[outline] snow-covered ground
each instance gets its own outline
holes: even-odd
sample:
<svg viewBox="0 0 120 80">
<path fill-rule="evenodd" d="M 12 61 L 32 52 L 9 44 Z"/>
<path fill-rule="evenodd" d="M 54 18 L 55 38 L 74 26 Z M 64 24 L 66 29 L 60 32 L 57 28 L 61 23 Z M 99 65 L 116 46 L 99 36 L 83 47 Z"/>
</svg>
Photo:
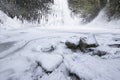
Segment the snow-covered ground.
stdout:
<svg viewBox="0 0 120 80">
<path fill-rule="evenodd" d="M 67 0 L 64 3 L 64 0 L 56 0 L 56 5 L 53 6 L 55 12 L 53 13 L 57 15 L 58 16 L 51 16 L 49 21 L 50 22 L 41 24 L 25 22 L 23 23 L 19 20 L 16 18 L 12 19 L 6 15 L 6 14 L 1 11 L 0 12 L 0 80 L 120 80 L 120 29 L 119 27 L 120 21 L 112 21 L 108 23 L 104 18 L 105 16 L 103 12 L 104 11 L 101 11 L 97 18 L 87 25 L 81 25 L 80 26 L 79 21 L 73 20 L 71 21 L 72 18 L 70 16 L 70 11 L 67 6 L 63 6 L 63 4 L 67 4 Z M 68 48 L 66 44 L 66 42 L 70 42 L 76 44 L 74 45 L 79 45 L 80 38 L 85 39 L 86 43 L 89 44 L 93 44 L 97 43 L 98 47 L 89 49 L 84 52 L 80 51 L 80 49 L 74 50 Z M 72 23 L 75 22 L 74 24 Z"/>
<path fill-rule="evenodd" d="M 88 32 L 87 30 L 83 32 L 82 29 L 80 32 L 79 30 L 73 31 L 67 30 L 69 31 L 63 30 L 52 30 L 41 28 L 29 28 L 27 29 L 6 30 L 1 30 L 0 35 L 0 80 L 120 80 L 120 49 L 119 45 L 120 41 L 120 35 L 119 30 L 114 31 L 110 32 L 110 30 L 106 31 L 105 32 L 101 30 L 97 33 L 97 31 L 95 32 L 90 31 Z M 71 41 L 75 43 L 79 41 L 80 37 L 84 37 L 88 38 L 89 43 L 94 40 L 90 40 L 90 36 L 95 38 L 99 45 L 95 50 L 97 51 L 98 50 L 106 52 L 107 54 L 103 56 L 92 55 L 93 52 L 88 52 L 84 53 L 79 50 L 75 51 L 71 51 L 73 50 L 67 48 L 65 44 L 66 41 Z M 112 45 L 114 44 L 118 44 L 118 46 Z"/>
</svg>

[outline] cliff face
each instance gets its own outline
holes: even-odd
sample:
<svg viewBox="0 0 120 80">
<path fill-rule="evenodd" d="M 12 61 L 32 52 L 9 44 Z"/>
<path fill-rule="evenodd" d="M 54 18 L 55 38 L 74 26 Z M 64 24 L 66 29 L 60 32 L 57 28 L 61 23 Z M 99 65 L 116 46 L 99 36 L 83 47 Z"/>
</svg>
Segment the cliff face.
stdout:
<svg viewBox="0 0 120 80">
<path fill-rule="evenodd" d="M 0 0 L 0 10 L 1 10 L 7 14 L 8 16 L 13 17 L 17 16 L 18 18 L 23 19 L 30 20 L 34 20 L 38 19 L 38 15 L 40 19 L 40 14 L 42 16 L 43 15 L 47 15 L 46 12 L 47 14 L 50 9 L 50 4 L 53 3 L 53 0 Z"/>
<path fill-rule="evenodd" d="M 73 13 L 79 15 L 80 13 L 80 17 L 84 18 L 83 19 L 83 22 L 86 22 L 84 23 L 89 22 L 95 18 L 98 14 L 101 9 L 105 6 L 107 1 L 105 0 L 68 0 L 69 4 L 69 8 L 71 9 Z"/>
<path fill-rule="evenodd" d="M 108 19 L 111 20 L 116 19 L 120 19 L 120 0 L 109 0 L 106 10 L 106 14 L 108 15 Z"/>
<path fill-rule="evenodd" d="M 120 0 L 68 0 L 69 2 L 69 7 L 72 11 L 74 14 L 81 15 L 79 16 L 83 18 L 83 22 L 86 23 L 91 21 L 97 16 L 99 12 L 102 8 L 106 7 L 106 15 L 108 16 L 108 20 L 119 19 L 120 19 Z"/>
</svg>

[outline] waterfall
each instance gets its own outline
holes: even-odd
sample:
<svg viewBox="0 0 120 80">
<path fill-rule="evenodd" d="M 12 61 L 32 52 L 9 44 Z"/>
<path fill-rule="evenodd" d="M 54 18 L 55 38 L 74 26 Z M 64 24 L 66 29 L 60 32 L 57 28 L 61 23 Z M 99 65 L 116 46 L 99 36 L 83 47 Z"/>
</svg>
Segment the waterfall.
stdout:
<svg viewBox="0 0 120 80">
<path fill-rule="evenodd" d="M 54 3 L 52 7 L 52 13 L 49 15 L 48 20 L 46 26 L 64 26 L 67 25 L 65 26 L 75 25 L 79 24 L 79 20 L 74 16 L 72 16 L 71 12 L 68 6 L 68 1 L 66 0 L 54 0 Z"/>
</svg>

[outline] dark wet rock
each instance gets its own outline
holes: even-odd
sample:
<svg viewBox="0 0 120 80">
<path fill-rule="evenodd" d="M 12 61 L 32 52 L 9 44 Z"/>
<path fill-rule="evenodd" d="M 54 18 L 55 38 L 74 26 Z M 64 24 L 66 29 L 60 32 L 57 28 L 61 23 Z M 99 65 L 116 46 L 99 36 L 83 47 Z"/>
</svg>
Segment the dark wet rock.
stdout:
<svg viewBox="0 0 120 80">
<path fill-rule="evenodd" d="M 69 78 L 70 76 L 71 80 L 83 80 L 81 79 L 77 76 L 77 75 L 73 73 L 69 73 Z"/>
<path fill-rule="evenodd" d="M 68 48 L 74 50 L 78 48 L 79 47 L 75 44 L 71 42 L 65 42 L 65 44 L 67 47 Z"/>
<path fill-rule="evenodd" d="M 99 46 L 95 38 L 94 39 L 92 35 L 91 37 L 86 38 L 88 37 L 80 38 L 80 39 L 78 43 L 79 44 L 77 44 L 70 42 L 66 41 L 68 42 L 65 42 L 65 44 L 67 47 L 68 48 L 72 50 L 81 50 L 83 52 L 90 52 L 94 50 L 93 48 L 95 48 Z M 89 39 L 88 40 L 88 38 L 89 38 Z"/>
<path fill-rule="evenodd" d="M 86 42 L 87 41 L 83 38 L 81 38 L 79 42 L 78 47 L 81 51 L 85 51 L 87 49 L 91 48 L 95 48 L 99 45 L 96 43 L 90 44 Z"/>
<path fill-rule="evenodd" d="M 120 44 L 111 44 L 107 46 L 115 48 L 120 48 Z"/>
<path fill-rule="evenodd" d="M 89 42 L 88 43 L 87 38 L 80 38 L 79 45 L 78 43 L 78 48 L 83 52 L 85 52 L 87 49 L 92 51 L 93 50 L 89 48 L 94 48 L 98 47 L 98 43 L 94 40 L 93 42 Z"/>
</svg>

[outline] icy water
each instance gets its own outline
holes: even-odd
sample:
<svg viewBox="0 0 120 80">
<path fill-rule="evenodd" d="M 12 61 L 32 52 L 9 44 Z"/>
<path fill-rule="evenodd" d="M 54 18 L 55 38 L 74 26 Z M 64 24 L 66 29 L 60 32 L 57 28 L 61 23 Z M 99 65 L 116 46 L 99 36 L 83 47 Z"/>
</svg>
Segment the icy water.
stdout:
<svg viewBox="0 0 120 80">
<path fill-rule="evenodd" d="M 0 53 L 12 47 L 15 43 L 16 42 L 8 42 L 4 43 L 0 43 Z"/>
</svg>

